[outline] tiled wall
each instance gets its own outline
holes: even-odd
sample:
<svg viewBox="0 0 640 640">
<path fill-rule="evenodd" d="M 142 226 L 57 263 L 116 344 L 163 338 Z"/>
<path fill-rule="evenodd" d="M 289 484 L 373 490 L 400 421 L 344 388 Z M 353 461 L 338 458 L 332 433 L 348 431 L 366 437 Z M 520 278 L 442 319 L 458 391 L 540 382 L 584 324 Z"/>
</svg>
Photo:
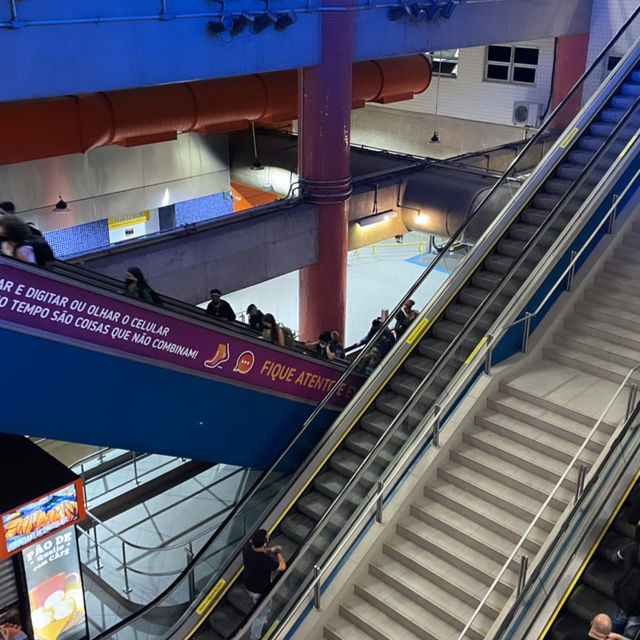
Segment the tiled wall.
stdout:
<svg viewBox="0 0 640 640">
<path fill-rule="evenodd" d="M 549 99 L 553 64 L 554 38 L 548 38 L 516 44 L 539 48 L 540 52 L 535 85 L 526 85 L 489 82 L 484 81 L 485 47 L 473 47 L 460 50 L 457 78 L 440 77 L 434 76 L 430 86 L 425 92 L 416 96 L 411 100 L 396 103 L 384 106 L 415 112 L 433 114 L 436 108 L 436 94 L 438 93 L 438 114 L 458 118 L 498 124 L 511 125 L 514 102 L 523 101 L 542 104 L 543 113 Z"/>
<path fill-rule="evenodd" d="M 175 223 L 177 227 L 182 225 L 223 216 L 233 213 L 233 200 L 226 197 L 224 193 L 218 193 L 212 195 L 206 196 L 175 204 Z"/>
<path fill-rule="evenodd" d="M 62 258 L 87 252 L 110 245 L 108 221 L 104 219 L 79 225 L 47 232 L 44 235 L 58 258 Z M 175 204 L 175 226 L 191 223 L 223 216 L 233 212 L 233 200 L 226 198 L 223 193 L 219 193 Z"/>
<path fill-rule="evenodd" d="M 84 253 L 100 247 L 104 247 L 109 245 L 109 233 L 107 220 L 104 219 L 75 226 L 54 230 L 43 234 L 49 244 L 52 248 L 55 256 L 59 258 L 63 258 L 71 255 Z"/>
<path fill-rule="evenodd" d="M 588 65 L 592 62 L 608 42 L 617 32 L 628 17 L 638 6 L 637 0 L 593 0 L 593 5 L 591 19 L 590 38 L 588 52 Z M 615 47 L 615 53 L 622 56 L 633 42 L 634 38 L 640 35 L 640 18 L 636 18 L 634 26 L 628 36 L 621 38 Z"/>
</svg>

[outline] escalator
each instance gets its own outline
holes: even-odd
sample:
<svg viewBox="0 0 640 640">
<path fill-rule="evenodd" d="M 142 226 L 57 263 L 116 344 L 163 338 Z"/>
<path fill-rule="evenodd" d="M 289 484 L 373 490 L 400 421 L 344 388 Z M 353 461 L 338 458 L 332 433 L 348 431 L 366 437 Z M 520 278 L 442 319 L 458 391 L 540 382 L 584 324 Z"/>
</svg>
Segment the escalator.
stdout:
<svg viewBox="0 0 640 640">
<path fill-rule="evenodd" d="M 347 366 L 317 359 L 302 347 L 286 348 L 266 342 L 242 323 L 229 324 L 209 317 L 201 310 L 164 297 L 161 306 L 145 304 L 122 295 L 122 284 L 110 278 L 59 262 L 44 270 L 3 257 L 0 261 L 0 341 L 5 360 L 12 363 L 12 403 L 7 408 L 2 431 L 135 450 L 140 450 L 264 469 Z M 356 373 L 344 381 L 343 391 L 300 449 L 306 453 L 341 406 L 345 405 L 363 379 Z M 46 375 L 47 384 L 38 386 L 38 401 L 48 409 L 46 421 L 37 412 L 23 411 L 32 403 L 34 370 Z M 65 362 L 65 371 L 78 373 L 73 378 L 73 413 L 69 412 L 69 378 L 55 374 L 57 362 Z M 121 394 L 131 394 L 139 400 L 126 403 L 127 416 L 123 418 L 123 405 L 117 400 Z M 253 437 L 257 415 L 264 440 Z"/>
<path fill-rule="evenodd" d="M 386 368 L 377 375 L 378 388 L 366 384 L 355 418 L 348 411 L 341 417 L 342 435 L 320 462 L 276 523 L 271 541 L 283 547 L 285 557 L 294 557 L 381 437 L 391 428 L 394 432 L 388 444 L 366 471 L 362 481 L 344 502 L 327 527 L 316 557 L 329 545 L 329 539 L 345 527 L 367 495 L 375 488 L 376 482 L 441 396 L 523 284 L 543 260 L 559 236 L 570 226 L 573 219 L 613 161 L 619 156 L 638 128 L 638 107 L 640 103 L 640 46 L 626 57 L 627 70 L 618 69 L 618 78 L 610 77 L 608 86 L 574 123 L 529 181 L 498 222 L 475 247 L 471 259 L 461 266 L 464 277 L 432 319 L 424 312 L 389 358 Z M 254 607 L 243 586 L 238 582 L 229 589 L 208 620 L 214 632 L 207 631 L 202 638 L 231 638 Z M 292 587 L 282 586 L 273 600 L 277 609 L 284 609 L 286 601 L 296 596 Z M 307 562 L 297 568 L 298 573 L 311 575 L 313 565 Z M 417 400 L 407 412 L 406 406 L 413 399 Z"/>
<path fill-rule="evenodd" d="M 543 136 L 554 123 L 567 122 L 574 97 L 581 94 L 586 105 L 487 232 L 358 393 L 293 478 L 289 488 L 263 509 L 262 515 L 247 522 L 244 509 L 269 483 L 269 469 L 234 514 L 245 526 L 245 542 L 259 524 L 272 531 L 272 543 L 282 545 L 285 557 L 296 561 L 267 599 L 271 612 L 265 634 L 270 634 L 311 578 L 314 565 L 332 549 L 344 529 L 357 517 L 359 507 L 371 498 L 378 480 L 415 434 L 428 413 L 438 413 L 439 403 L 465 366 L 472 376 L 480 371 L 474 356 L 487 341 L 487 331 L 512 307 L 527 303 L 521 292 L 526 281 L 542 282 L 559 258 L 554 247 L 587 231 L 593 214 L 619 186 L 626 183 L 637 162 L 636 135 L 640 102 L 640 41 L 635 43 L 594 95 L 586 96 L 585 79 L 598 77 L 617 35 L 538 133 Z M 176 584 L 193 579 L 200 594 L 179 622 L 171 626 L 163 637 L 244 638 L 249 624 L 256 614 L 241 581 L 241 544 L 227 550 L 227 560 L 211 571 L 206 559 L 213 549 L 219 551 L 223 534 L 218 532 Z M 139 613 L 110 630 L 118 632 L 165 600 L 163 593 Z M 410 297 L 439 262 L 435 261 L 399 304 Z M 303 434 L 327 401 L 326 397 L 299 432 Z M 463 238 L 464 225 L 444 249 Z M 500 182 L 517 171 L 517 158 Z M 640 15 L 638 8 L 620 34 Z M 289 454 L 286 448 L 274 464 Z"/>
<path fill-rule="evenodd" d="M 597 613 L 605 613 L 613 618 L 617 610 L 613 597 L 613 584 L 621 577 L 625 570 L 624 563 L 612 561 L 617 550 L 633 543 L 637 538 L 637 526 L 629 521 L 630 503 L 628 497 L 608 527 L 598 539 L 599 544 L 589 553 L 590 559 L 583 571 L 574 580 L 570 593 L 565 594 L 566 599 L 554 619 L 549 629 L 543 637 L 547 640 L 581 640 L 586 637 L 590 622 Z"/>
</svg>

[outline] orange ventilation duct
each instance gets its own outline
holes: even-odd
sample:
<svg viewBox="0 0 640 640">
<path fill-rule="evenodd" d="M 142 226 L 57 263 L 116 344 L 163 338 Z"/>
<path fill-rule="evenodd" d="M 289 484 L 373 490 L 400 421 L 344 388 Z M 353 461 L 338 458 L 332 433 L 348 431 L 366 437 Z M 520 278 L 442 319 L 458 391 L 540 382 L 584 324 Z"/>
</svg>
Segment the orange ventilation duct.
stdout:
<svg viewBox="0 0 640 640">
<path fill-rule="evenodd" d="M 250 122 L 276 123 L 297 118 L 298 102 L 296 69 L 280 72 L 71 96 L 39 101 L 0 103 L 0 139 L 4 140 L 0 153 L 0 165 L 82 152 L 96 147 L 111 144 L 130 146 L 175 139 L 178 133 L 227 131 L 246 128 Z M 353 108 L 362 107 L 368 100 L 383 103 L 408 99 L 428 88 L 431 78 L 431 70 L 426 56 L 416 55 L 355 63 L 353 73 Z"/>
</svg>

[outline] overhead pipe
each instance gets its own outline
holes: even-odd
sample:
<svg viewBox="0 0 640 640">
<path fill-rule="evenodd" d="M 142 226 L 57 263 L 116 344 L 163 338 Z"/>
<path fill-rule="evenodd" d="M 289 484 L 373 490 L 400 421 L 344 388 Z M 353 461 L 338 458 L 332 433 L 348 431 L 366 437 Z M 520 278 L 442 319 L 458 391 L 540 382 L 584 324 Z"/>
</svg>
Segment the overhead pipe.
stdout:
<svg viewBox="0 0 640 640">
<path fill-rule="evenodd" d="M 274 124 L 298 118 L 297 69 L 278 72 L 96 93 L 41 100 L 0 104 L 0 136 L 3 141 L 0 156 L 0 165 L 84 152 L 100 146 L 112 144 L 131 146 L 176 139 L 178 133 L 193 132 L 206 133 L 237 130 L 248 127 L 250 122 Z M 408 99 L 426 90 L 431 81 L 431 70 L 427 58 L 420 54 L 354 63 L 352 108 L 363 107 L 366 102 L 386 103 Z"/>
</svg>

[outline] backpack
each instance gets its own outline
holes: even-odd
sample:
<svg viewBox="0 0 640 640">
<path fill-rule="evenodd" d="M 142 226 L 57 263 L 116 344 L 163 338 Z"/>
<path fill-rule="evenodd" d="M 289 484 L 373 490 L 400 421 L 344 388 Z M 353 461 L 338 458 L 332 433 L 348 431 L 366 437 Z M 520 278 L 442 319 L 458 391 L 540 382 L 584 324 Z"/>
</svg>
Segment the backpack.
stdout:
<svg viewBox="0 0 640 640">
<path fill-rule="evenodd" d="M 627 615 L 631 616 L 640 615 L 640 567 L 635 566 L 629 569 L 613 584 L 613 591 L 614 599 L 619 608 L 623 610 Z"/>
<path fill-rule="evenodd" d="M 284 343 L 286 347 L 294 347 L 294 335 L 292 330 L 288 327 L 282 324 L 278 325 L 283 332 L 284 336 Z"/>
</svg>

